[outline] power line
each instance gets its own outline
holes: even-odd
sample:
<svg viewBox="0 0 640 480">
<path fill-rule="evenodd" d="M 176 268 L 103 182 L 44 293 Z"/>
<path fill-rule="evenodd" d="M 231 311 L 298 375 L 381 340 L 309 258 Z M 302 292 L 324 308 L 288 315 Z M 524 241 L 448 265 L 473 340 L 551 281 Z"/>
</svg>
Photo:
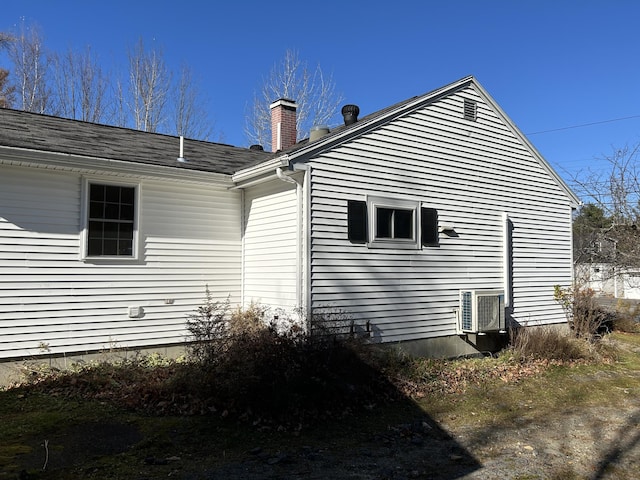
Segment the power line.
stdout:
<svg viewBox="0 0 640 480">
<path fill-rule="evenodd" d="M 640 115 L 636 115 L 632 116 L 624 117 L 619 118 L 590 123 L 571 126 L 554 129 L 540 131 L 536 132 L 528 133 L 526 134 L 527 136 L 547 133 L 572 129 L 602 124 L 615 122 L 625 120 L 640 118 Z"/>
</svg>

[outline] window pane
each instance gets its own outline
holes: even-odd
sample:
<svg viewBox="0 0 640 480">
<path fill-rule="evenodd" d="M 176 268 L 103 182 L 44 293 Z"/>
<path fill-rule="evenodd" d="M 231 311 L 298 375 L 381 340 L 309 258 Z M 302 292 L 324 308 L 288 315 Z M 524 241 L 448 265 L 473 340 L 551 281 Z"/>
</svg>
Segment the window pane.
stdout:
<svg viewBox="0 0 640 480">
<path fill-rule="evenodd" d="M 97 201 L 102 202 L 104 201 L 105 191 L 105 186 L 101 185 L 96 185 L 92 184 L 91 186 L 90 184 L 90 200 L 93 201 Z"/>
<path fill-rule="evenodd" d="M 392 238 L 392 222 L 393 214 L 394 210 L 386 208 L 376 208 L 376 238 Z"/>
<path fill-rule="evenodd" d="M 102 248 L 102 240 L 100 239 L 89 239 L 88 244 L 88 255 L 91 256 L 98 256 L 103 255 Z"/>
<path fill-rule="evenodd" d="M 105 204 L 105 213 L 104 218 L 107 219 L 112 219 L 114 220 L 119 219 L 119 204 L 115 203 L 109 203 Z"/>
<path fill-rule="evenodd" d="M 104 218 L 104 203 L 102 202 L 92 201 L 90 202 L 89 213 L 89 217 L 93 219 L 100 219 Z"/>
<path fill-rule="evenodd" d="M 104 222 L 104 230 L 103 237 L 106 239 L 117 239 L 118 237 L 118 224 L 113 222 Z"/>
<path fill-rule="evenodd" d="M 107 202 L 118 203 L 120 202 L 120 187 L 108 186 L 106 186 L 106 197 L 105 199 Z"/>
<path fill-rule="evenodd" d="M 118 255 L 132 255 L 132 245 L 133 245 L 131 240 L 120 240 L 118 243 L 119 247 L 118 248 Z"/>
<path fill-rule="evenodd" d="M 116 240 L 111 240 L 105 239 L 103 243 L 103 255 L 110 256 L 116 256 L 118 251 L 118 241 Z"/>
<path fill-rule="evenodd" d="M 119 238 L 122 239 L 126 239 L 130 240 L 133 239 L 133 224 L 123 223 L 119 225 Z"/>
<path fill-rule="evenodd" d="M 123 220 L 133 221 L 134 219 L 134 210 L 133 205 L 123 204 L 120 208 L 120 219 Z"/>
<path fill-rule="evenodd" d="M 89 239 L 102 239 L 103 235 L 103 222 L 97 221 L 92 221 L 90 222 L 89 223 L 89 228 L 88 235 Z"/>
<path fill-rule="evenodd" d="M 132 187 L 128 188 L 126 187 L 122 187 L 121 190 L 121 202 L 122 204 L 133 205 L 134 203 L 134 199 L 135 189 Z"/>
<path fill-rule="evenodd" d="M 394 212 L 394 238 L 411 239 L 413 238 L 413 211 L 411 210 L 396 209 Z"/>
</svg>

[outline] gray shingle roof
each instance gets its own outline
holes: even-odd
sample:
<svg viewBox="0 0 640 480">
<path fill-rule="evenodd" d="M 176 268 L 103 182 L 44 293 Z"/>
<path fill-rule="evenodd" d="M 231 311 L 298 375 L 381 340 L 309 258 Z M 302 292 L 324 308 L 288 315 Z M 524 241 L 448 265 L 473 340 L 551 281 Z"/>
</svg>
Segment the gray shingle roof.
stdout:
<svg viewBox="0 0 640 480">
<path fill-rule="evenodd" d="M 178 162 L 179 150 L 179 137 L 145 132 L 124 128 L 91 123 L 9 109 L 0 109 L 0 145 L 5 146 L 130 162 L 156 165 L 226 174 L 231 174 L 240 169 L 250 167 L 270 158 L 271 153 L 222 144 L 188 139 L 184 140 L 184 157 L 187 162 Z"/>
</svg>

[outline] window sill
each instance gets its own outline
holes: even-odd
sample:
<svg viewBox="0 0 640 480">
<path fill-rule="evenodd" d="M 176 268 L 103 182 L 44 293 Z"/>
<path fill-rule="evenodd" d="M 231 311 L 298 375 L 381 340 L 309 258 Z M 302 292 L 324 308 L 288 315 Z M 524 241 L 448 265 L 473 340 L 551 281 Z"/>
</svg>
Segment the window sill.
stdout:
<svg viewBox="0 0 640 480">
<path fill-rule="evenodd" d="M 417 242 L 409 240 L 408 241 L 388 240 L 376 240 L 367 243 L 367 247 L 374 249 L 376 248 L 389 249 L 420 250 L 421 246 Z"/>
</svg>

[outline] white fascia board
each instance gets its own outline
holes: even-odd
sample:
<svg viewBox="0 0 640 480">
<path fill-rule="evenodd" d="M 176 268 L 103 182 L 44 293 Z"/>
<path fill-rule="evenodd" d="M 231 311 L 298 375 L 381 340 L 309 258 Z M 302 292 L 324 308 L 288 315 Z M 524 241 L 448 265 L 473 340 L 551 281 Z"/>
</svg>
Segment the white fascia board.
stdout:
<svg viewBox="0 0 640 480">
<path fill-rule="evenodd" d="M 196 170 L 172 168 L 167 166 L 146 164 L 96 157 L 78 156 L 69 154 L 0 146 L 0 164 L 41 168 L 45 168 L 63 171 L 75 171 L 85 173 L 107 173 L 120 176 L 142 178 L 164 178 L 182 182 L 193 182 L 215 184 L 227 187 L 231 185 L 231 175 Z"/>
</svg>

